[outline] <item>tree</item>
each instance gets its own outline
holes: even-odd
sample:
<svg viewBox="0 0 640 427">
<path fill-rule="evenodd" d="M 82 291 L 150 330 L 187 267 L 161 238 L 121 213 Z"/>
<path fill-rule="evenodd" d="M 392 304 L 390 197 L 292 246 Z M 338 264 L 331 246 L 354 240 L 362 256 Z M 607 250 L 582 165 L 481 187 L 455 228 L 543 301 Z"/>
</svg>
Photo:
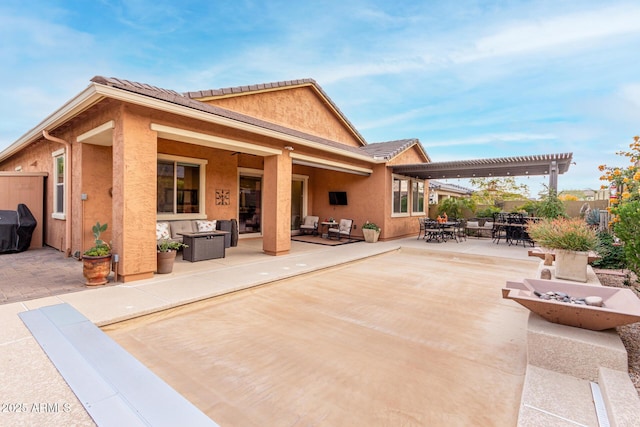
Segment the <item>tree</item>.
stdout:
<svg viewBox="0 0 640 427">
<path fill-rule="evenodd" d="M 620 151 L 616 153 L 627 158 L 631 164 L 626 167 L 609 167 L 601 164 L 598 169 L 605 174 L 599 178 L 603 181 L 607 181 L 609 185 L 603 185 L 602 189 L 611 188 L 610 205 L 607 209 L 611 214 L 611 224 L 615 234 L 624 244 L 623 250 L 627 264 L 636 274 L 640 275 L 640 136 L 635 136 L 629 147 L 630 151 Z"/>
<path fill-rule="evenodd" d="M 475 211 L 475 204 L 471 198 L 467 197 L 450 197 L 442 200 L 438 207 L 438 214 L 441 215 L 446 212 L 448 217 L 452 219 L 459 219 L 463 217 L 463 211 L 466 209 L 470 211 Z"/>
<path fill-rule="evenodd" d="M 527 185 L 523 184 L 517 184 L 514 177 L 493 177 L 491 178 L 474 178 L 470 179 L 471 186 L 479 189 L 472 196 L 473 201 L 477 204 L 490 205 L 506 200 L 521 200 L 529 198 L 529 189 Z"/>
<path fill-rule="evenodd" d="M 545 186 L 546 193 L 540 193 L 539 195 L 541 199 L 538 203 L 536 209 L 536 216 L 552 219 L 560 217 L 567 217 L 564 203 L 558 198 L 556 190 Z"/>
</svg>

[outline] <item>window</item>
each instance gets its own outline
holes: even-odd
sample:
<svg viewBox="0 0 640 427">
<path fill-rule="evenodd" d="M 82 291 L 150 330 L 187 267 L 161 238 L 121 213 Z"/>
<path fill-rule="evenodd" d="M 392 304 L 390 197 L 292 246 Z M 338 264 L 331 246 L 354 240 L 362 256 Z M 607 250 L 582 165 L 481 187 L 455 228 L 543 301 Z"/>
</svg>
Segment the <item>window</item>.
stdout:
<svg viewBox="0 0 640 427">
<path fill-rule="evenodd" d="M 424 181 L 420 181 L 412 180 L 412 213 L 424 213 L 424 203 L 425 197 L 424 190 L 425 188 Z"/>
<path fill-rule="evenodd" d="M 393 177 L 393 214 L 407 214 L 409 205 L 408 206 L 409 192 L 409 179 L 401 178 Z"/>
<path fill-rule="evenodd" d="M 205 169 L 206 161 L 198 159 L 191 159 L 173 156 L 158 155 L 157 168 L 157 212 L 159 217 L 166 218 L 173 216 L 184 217 L 190 215 L 197 218 L 206 212 L 204 207 Z"/>
<path fill-rule="evenodd" d="M 393 205 L 392 210 L 393 216 L 406 216 L 414 214 L 420 215 L 424 215 L 425 211 L 425 181 L 399 176 L 393 176 L 392 191 L 393 191 L 392 200 Z"/>
<path fill-rule="evenodd" d="M 52 217 L 58 219 L 65 219 L 65 193 L 66 189 L 65 180 L 65 150 L 62 149 L 52 153 L 53 161 L 53 206 Z"/>
</svg>

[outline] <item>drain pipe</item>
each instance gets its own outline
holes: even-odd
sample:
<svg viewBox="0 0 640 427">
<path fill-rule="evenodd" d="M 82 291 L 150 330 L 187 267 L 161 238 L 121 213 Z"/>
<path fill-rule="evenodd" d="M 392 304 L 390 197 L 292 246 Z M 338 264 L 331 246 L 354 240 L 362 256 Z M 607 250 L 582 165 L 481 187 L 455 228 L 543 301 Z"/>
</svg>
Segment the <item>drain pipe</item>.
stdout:
<svg viewBox="0 0 640 427">
<path fill-rule="evenodd" d="M 67 257 L 71 256 L 71 202 L 71 193 L 72 189 L 71 184 L 71 172 L 70 174 L 71 164 L 72 152 L 70 143 L 60 138 L 50 135 L 47 130 L 43 129 L 42 133 L 44 138 L 50 141 L 59 143 L 65 145 L 65 169 L 64 173 L 65 185 L 65 198 L 64 203 L 68 214 L 65 219 L 66 222 L 65 229 L 66 248 L 65 253 Z"/>
</svg>

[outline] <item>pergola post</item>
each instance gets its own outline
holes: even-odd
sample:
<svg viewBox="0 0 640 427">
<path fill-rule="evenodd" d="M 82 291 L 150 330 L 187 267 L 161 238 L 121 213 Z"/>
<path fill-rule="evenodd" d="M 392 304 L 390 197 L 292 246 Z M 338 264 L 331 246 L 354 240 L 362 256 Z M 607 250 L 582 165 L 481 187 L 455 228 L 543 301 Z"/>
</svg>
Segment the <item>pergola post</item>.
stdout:
<svg viewBox="0 0 640 427">
<path fill-rule="evenodd" d="M 553 160 L 550 164 L 549 169 L 549 190 L 554 190 L 557 194 L 558 172 L 557 161 Z"/>
</svg>

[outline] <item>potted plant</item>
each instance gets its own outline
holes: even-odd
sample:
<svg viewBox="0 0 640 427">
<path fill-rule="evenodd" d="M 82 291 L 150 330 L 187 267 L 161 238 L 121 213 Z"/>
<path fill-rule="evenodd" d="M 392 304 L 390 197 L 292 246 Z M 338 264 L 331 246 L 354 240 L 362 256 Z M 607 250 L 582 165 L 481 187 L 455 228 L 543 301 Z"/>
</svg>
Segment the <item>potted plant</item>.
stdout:
<svg viewBox="0 0 640 427">
<path fill-rule="evenodd" d="M 367 221 L 362 227 L 364 237 L 366 242 L 373 243 L 377 242 L 381 231 L 380 227 L 373 223 Z"/>
<path fill-rule="evenodd" d="M 92 286 L 103 285 L 109 282 L 107 278 L 111 271 L 111 259 L 112 255 L 110 246 L 100 238 L 101 234 L 107 230 L 107 224 L 101 224 L 98 221 L 92 228 L 94 239 L 94 246 L 85 251 L 82 258 L 83 262 L 83 275 L 87 280 L 86 285 Z"/>
<path fill-rule="evenodd" d="M 157 242 L 157 273 L 162 274 L 167 274 L 172 272 L 173 267 L 176 257 L 177 251 L 188 246 L 180 242 L 167 239 L 163 239 Z"/>
<path fill-rule="evenodd" d="M 589 251 L 594 250 L 598 241 L 596 231 L 580 218 L 570 219 L 560 217 L 555 219 L 544 219 L 528 224 L 527 229 L 529 235 L 532 240 L 544 248 L 553 249 L 555 256 L 555 278 L 587 282 L 587 267 L 589 255 Z"/>
</svg>

